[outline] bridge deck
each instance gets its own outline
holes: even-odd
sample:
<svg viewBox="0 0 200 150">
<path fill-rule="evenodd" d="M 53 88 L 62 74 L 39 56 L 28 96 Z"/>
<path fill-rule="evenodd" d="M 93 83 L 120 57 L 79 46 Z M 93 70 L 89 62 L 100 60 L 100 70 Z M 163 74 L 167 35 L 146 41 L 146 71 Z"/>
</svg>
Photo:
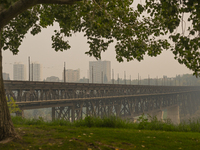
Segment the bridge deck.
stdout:
<svg viewBox="0 0 200 150">
<path fill-rule="evenodd" d="M 58 99 L 46 100 L 30 101 L 16 102 L 17 105 L 24 110 L 29 109 L 46 108 L 51 107 L 68 106 L 72 106 L 71 102 L 72 103 L 75 102 L 95 100 L 103 100 L 110 99 L 108 100 L 114 99 L 136 98 L 140 98 L 151 97 L 165 96 L 170 95 L 174 95 L 186 93 L 190 93 L 191 91 L 183 91 L 185 92 L 177 92 L 165 93 L 151 94 L 147 94 L 129 95 L 114 96 L 96 97 L 80 98 L 62 99 Z M 196 91 L 192 91 L 193 92 L 198 92 L 197 89 Z"/>
</svg>

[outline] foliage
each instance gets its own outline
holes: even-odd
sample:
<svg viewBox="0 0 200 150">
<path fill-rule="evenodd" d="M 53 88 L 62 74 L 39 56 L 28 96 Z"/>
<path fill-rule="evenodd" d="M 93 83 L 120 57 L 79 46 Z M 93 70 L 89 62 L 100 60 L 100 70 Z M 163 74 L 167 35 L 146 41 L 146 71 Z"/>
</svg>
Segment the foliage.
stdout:
<svg viewBox="0 0 200 150">
<path fill-rule="evenodd" d="M 20 108 L 18 106 L 15 102 L 14 98 L 12 97 L 10 97 L 9 102 L 7 97 L 7 102 L 9 109 L 10 113 L 21 112 Z"/>
<path fill-rule="evenodd" d="M 146 0 L 146 2 L 143 6 L 140 2 L 134 10 L 133 5 L 133 0 L 84 0 L 71 5 L 44 4 L 40 5 L 36 5 L 16 16 L 3 28 L 1 44 L 4 50 L 11 50 L 13 54 L 17 54 L 20 46 L 26 34 L 30 31 L 31 34 L 35 35 L 42 31 L 41 29 L 54 24 L 55 22 L 59 24 L 61 30 L 55 30 L 55 34 L 52 37 L 52 47 L 57 51 L 61 51 L 70 49 L 69 41 L 65 37 L 70 37 L 75 33 L 80 32 L 84 32 L 89 44 L 89 51 L 85 52 L 90 56 L 94 56 L 97 60 L 101 58 L 101 53 L 107 50 L 108 46 L 115 41 L 116 58 L 119 62 L 135 60 L 141 61 L 146 53 L 151 57 L 159 55 L 165 49 L 170 49 L 179 63 L 184 64 L 193 71 L 197 77 L 199 74 L 200 68 L 199 64 L 200 58 L 199 52 L 200 42 L 199 32 L 200 14 L 200 5 L 198 0 L 173 0 L 169 1 L 157 0 Z M 1 4 L 5 5 L 4 10 L 14 6 L 19 0 L 1 0 Z M 192 25 L 187 28 L 187 32 L 183 31 L 184 18 L 184 14 L 188 14 L 190 16 L 186 20 Z M 180 26 L 182 26 L 182 31 L 178 32 L 177 31 Z M 170 40 L 166 40 L 166 36 L 168 36 Z"/>
<path fill-rule="evenodd" d="M 171 41 L 171 50 L 175 56 L 174 58 L 177 59 L 180 64 L 184 64 L 193 71 L 196 76 L 199 76 L 200 66 L 199 67 L 200 57 L 199 53 L 200 43 L 200 0 L 172 0 L 168 1 L 162 0 L 147 0 L 145 5 L 138 4 L 138 9 L 141 14 L 144 12 L 148 14 L 148 24 L 149 28 L 154 32 L 155 37 L 159 37 L 163 35 L 167 35 Z"/>
<path fill-rule="evenodd" d="M 128 127 L 131 123 L 125 120 L 120 119 L 120 118 L 115 116 L 105 117 L 101 118 L 103 119 L 96 117 L 98 118 L 89 116 L 86 117 L 82 120 L 78 120 L 73 124 L 78 127 L 80 126 L 93 127 L 101 127 L 116 128 L 121 128 Z"/>
<path fill-rule="evenodd" d="M 139 129 L 143 129 L 146 127 L 144 126 L 148 126 L 146 125 L 150 122 L 148 122 L 148 118 L 143 115 L 145 114 L 142 114 L 137 120 L 139 123 L 138 127 Z"/>
<path fill-rule="evenodd" d="M 82 120 L 76 120 L 75 122 L 71 122 L 64 120 L 44 121 L 43 118 L 35 119 L 30 119 L 22 118 L 18 116 L 14 117 L 12 117 L 12 120 L 15 125 L 37 125 L 58 126 L 78 127 L 99 128 L 120 128 L 129 129 L 150 130 L 170 131 L 185 132 L 200 132 L 200 118 L 190 119 L 186 121 L 183 121 L 179 124 L 173 124 L 170 119 L 160 120 L 159 120 L 155 117 L 148 116 L 148 119 L 145 115 L 141 115 L 137 121 L 136 123 L 125 120 L 123 120 L 117 117 L 113 116 L 109 117 L 99 118 L 89 116 L 85 118 Z"/>
<path fill-rule="evenodd" d="M 61 120 L 47 121 L 43 121 L 45 120 L 41 117 L 38 118 L 40 119 L 33 119 L 35 118 L 29 119 L 23 118 L 16 116 L 17 117 L 12 117 L 12 120 L 14 124 L 27 125 L 41 125 L 62 126 L 68 126 L 85 127 L 101 127 L 118 128 L 128 128 L 131 124 L 131 126 L 135 126 L 133 124 L 125 120 L 123 120 L 117 117 L 113 116 L 101 118 L 99 118 L 88 116 L 86 117 L 82 120 L 77 120 L 74 122 L 73 123 L 62 119 Z"/>
</svg>

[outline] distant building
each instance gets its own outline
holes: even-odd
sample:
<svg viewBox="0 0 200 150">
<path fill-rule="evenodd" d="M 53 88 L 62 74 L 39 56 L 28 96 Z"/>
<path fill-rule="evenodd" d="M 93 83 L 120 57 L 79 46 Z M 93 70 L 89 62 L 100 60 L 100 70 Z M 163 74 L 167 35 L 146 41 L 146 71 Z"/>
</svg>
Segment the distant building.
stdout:
<svg viewBox="0 0 200 150">
<path fill-rule="evenodd" d="M 19 62 L 15 62 L 13 65 L 13 80 L 26 80 L 26 70 L 25 65 Z"/>
<path fill-rule="evenodd" d="M 89 81 L 89 79 L 84 77 L 80 79 L 79 78 L 79 83 L 88 83 Z"/>
<path fill-rule="evenodd" d="M 42 81 L 42 65 L 37 62 L 33 62 L 35 63 L 31 63 L 30 66 L 30 81 Z"/>
<path fill-rule="evenodd" d="M 100 83 L 104 82 L 102 83 L 107 83 L 111 81 L 111 62 L 109 61 L 103 61 L 99 60 L 97 61 L 90 61 L 89 64 L 89 76 L 90 74 L 89 79 L 90 83 Z"/>
<path fill-rule="evenodd" d="M 74 70 L 70 69 L 66 69 L 68 70 L 65 70 L 65 76 L 66 82 L 79 82 L 80 76 L 80 69 Z M 64 71 L 63 73 L 63 82 L 64 80 Z"/>
<path fill-rule="evenodd" d="M 3 80 L 10 80 L 9 74 L 7 73 L 3 73 Z"/>
<path fill-rule="evenodd" d="M 50 76 L 52 77 L 47 77 L 46 80 L 48 82 L 59 82 L 59 78 L 55 76 Z"/>
</svg>

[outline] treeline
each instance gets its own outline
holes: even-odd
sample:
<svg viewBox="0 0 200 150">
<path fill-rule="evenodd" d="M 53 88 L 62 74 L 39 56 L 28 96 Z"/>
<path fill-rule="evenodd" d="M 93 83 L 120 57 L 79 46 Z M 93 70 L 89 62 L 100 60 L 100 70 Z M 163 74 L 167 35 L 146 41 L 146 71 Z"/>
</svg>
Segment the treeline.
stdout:
<svg viewBox="0 0 200 150">
<path fill-rule="evenodd" d="M 120 78 L 116 80 L 112 80 L 108 83 L 113 84 L 111 83 L 117 84 L 121 84 L 142 85 L 147 85 L 164 86 L 200 86 L 200 78 L 197 78 L 191 74 L 185 74 L 181 75 L 177 75 L 176 77 L 171 77 L 163 76 L 163 78 L 149 78 L 151 77 L 144 79 L 140 79 L 142 78 L 132 80 L 128 79 L 125 80 L 125 79 Z"/>
<path fill-rule="evenodd" d="M 178 75 L 175 77 L 170 77 L 164 76 L 161 78 L 150 78 L 141 79 L 141 76 L 138 81 L 138 79 L 134 79 L 130 80 L 131 79 L 126 79 L 126 80 L 121 78 L 117 79 L 110 79 L 112 80 L 104 84 L 116 84 L 139 85 L 147 85 L 164 86 L 200 86 L 200 78 L 197 78 L 191 74 L 184 74 L 182 75 Z M 92 83 L 88 81 L 90 80 L 89 79 L 84 77 L 85 78 L 80 79 L 79 82 L 80 83 Z"/>
</svg>

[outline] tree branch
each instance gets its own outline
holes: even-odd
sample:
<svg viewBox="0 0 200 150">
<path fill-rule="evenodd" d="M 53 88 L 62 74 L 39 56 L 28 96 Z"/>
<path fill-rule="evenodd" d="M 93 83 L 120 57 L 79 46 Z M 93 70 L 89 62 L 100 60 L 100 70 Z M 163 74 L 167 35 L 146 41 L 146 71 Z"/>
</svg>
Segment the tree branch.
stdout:
<svg viewBox="0 0 200 150">
<path fill-rule="evenodd" d="M 80 0 L 38 0 L 38 4 L 72 4 L 78 1 L 82 1 Z"/>
<path fill-rule="evenodd" d="M 68 5 L 72 4 L 77 1 L 81 1 L 79 0 L 19 0 L 16 2 L 8 8 L 4 8 L 4 9 L 0 11 L 0 29 L 1 29 L 11 21 L 9 20 L 11 20 L 15 17 L 23 12 L 29 8 L 38 4 L 68 4 Z"/>
</svg>

